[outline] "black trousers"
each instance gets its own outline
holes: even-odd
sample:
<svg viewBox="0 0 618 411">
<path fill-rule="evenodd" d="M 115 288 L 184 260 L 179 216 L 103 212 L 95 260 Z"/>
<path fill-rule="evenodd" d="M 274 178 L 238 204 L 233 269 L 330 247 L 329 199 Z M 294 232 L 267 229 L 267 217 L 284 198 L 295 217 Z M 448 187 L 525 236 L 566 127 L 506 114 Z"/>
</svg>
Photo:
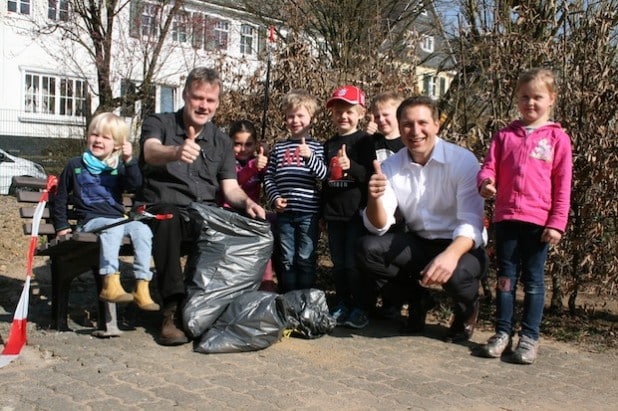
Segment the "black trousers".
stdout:
<svg viewBox="0 0 618 411">
<path fill-rule="evenodd" d="M 452 240 L 430 240 L 422 238 L 413 233 L 397 232 L 393 233 L 389 232 L 382 236 L 372 235 L 364 236 L 359 240 L 357 250 L 357 261 L 359 268 L 376 286 L 376 290 L 380 290 L 394 303 L 398 304 L 407 301 L 411 303 L 418 300 L 427 290 L 419 284 L 421 270 L 434 258 L 448 247 Z M 477 248 L 463 255 L 449 281 L 443 285 L 443 289 L 453 298 L 456 304 L 456 310 L 467 312 L 478 296 L 480 279 L 484 272 L 486 261 L 486 256 L 484 248 Z"/>
<path fill-rule="evenodd" d="M 199 237 L 202 225 L 201 218 L 188 212 L 186 208 L 165 204 L 158 204 L 147 207 L 150 213 L 172 213 L 173 217 L 167 220 L 149 220 L 149 224 L 153 232 L 153 257 L 155 266 L 158 289 L 164 304 L 181 302 L 185 295 L 185 277 L 180 260 L 183 255 L 192 253 L 195 249 L 196 242 Z"/>
</svg>

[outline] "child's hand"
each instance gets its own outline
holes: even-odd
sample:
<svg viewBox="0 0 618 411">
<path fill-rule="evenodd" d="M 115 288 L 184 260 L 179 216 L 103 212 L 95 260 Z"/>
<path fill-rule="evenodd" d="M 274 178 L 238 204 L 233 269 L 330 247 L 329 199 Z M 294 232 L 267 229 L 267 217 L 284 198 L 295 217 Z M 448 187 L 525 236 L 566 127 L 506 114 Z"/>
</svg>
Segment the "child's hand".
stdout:
<svg viewBox="0 0 618 411">
<path fill-rule="evenodd" d="M 57 238 L 64 235 L 68 234 L 72 232 L 72 229 L 70 228 L 66 228 L 68 229 L 61 230 L 57 232 L 56 233 L 56 238 Z"/>
<path fill-rule="evenodd" d="M 375 134 L 378 130 L 378 126 L 376 122 L 375 123 L 373 114 L 369 114 L 368 117 L 368 122 L 366 128 L 366 133 L 371 135 Z"/>
<path fill-rule="evenodd" d="M 490 178 L 487 178 L 482 182 L 480 190 L 480 194 L 483 198 L 488 199 L 494 197 L 496 193 L 496 189 L 494 180 Z"/>
<path fill-rule="evenodd" d="M 312 151 L 310 147 L 306 144 L 304 136 L 303 138 L 302 136 L 301 143 L 299 146 L 299 153 L 303 158 L 307 160 L 311 157 L 312 153 Z"/>
<path fill-rule="evenodd" d="M 181 146 L 177 146 L 176 153 L 176 160 L 178 160 L 191 165 L 200 154 L 201 148 L 195 141 L 196 136 L 193 126 L 189 126 L 187 132 L 187 137 Z"/>
<path fill-rule="evenodd" d="M 125 141 L 121 148 L 122 152 L 122 156 L 124 163 L 128 163 L 132 158 L 132 145 L 129 141 Z"/>
<path fill-rule="evenodd" d="M 548 243 L 551 245 L 556 245 L 561 239 L 562 235 L 559 231 L 552 228 L 550 228 L 546 227 L 543 232 L 541 237 L 541 241 L 544 242 Z"/>
<path fill-rule="evenodd" d="M 256 162 L 255 162 L 257 170 L 260 171 L 264 169 L 267 166 L 268 162 L 268 158 L 264 153 L 265 150 L 263 146 L 260 146 L 258 153 L 256 157 Z"/>
<path fill-rule="evenodd" d="M 346 146 L 344 143 L 341 148 L 338 150 L 337 157 L 340 168 L 345 171 L 350 169 L 350 160 L 347 156 L 346 150 Z"/>
<path fill-rule="evenodd" d="M 280 213 L 284 211 L 287 206 L 287 199 L 286 199 L 282 197 L 278 197 L 274 202 L 274 207 L 276 212 Z"/>
</svg>

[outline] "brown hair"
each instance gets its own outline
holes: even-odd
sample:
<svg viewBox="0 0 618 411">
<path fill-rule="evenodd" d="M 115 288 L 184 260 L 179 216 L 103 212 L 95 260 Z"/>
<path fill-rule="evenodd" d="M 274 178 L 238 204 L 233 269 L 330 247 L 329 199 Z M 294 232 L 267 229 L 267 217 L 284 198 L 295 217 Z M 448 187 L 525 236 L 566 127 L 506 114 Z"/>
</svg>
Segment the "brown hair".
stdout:
<svg viewBox="0 0 618 411">
<path fill-rule="evenodd" d="M 397 109 L 397 118 L 399 122 L 403 113 L 408 107 L 421 106 L 425 106 L 430 109 L 433 121 L 439 121 L 439 110 L 436 102 L 433 98 L 426 96 L 414 96 L 405 99 L 399 106 Z"/>
<path fill-rule="evenodd" d="M 219 86 L 219 93 L 221 93 L 223 88 L 222 81 L 217 71 L 213 69 L 205 67 L 197 67 L 192 69 L 188 75 L 185 82 L 184 89 L 185 92 L 191 87 L 194 82 L 205 83 L 215 86 Z"/>
</svg>

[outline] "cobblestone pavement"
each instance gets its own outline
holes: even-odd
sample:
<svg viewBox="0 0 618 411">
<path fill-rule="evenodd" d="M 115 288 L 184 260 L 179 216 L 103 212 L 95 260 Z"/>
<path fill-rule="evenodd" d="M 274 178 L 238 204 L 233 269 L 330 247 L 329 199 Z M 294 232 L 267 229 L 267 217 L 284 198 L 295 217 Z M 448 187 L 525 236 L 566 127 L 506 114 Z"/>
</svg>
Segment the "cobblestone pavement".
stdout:
<svg viewBox="0 0 618 411">
<path fill-rule="evenodd" d="M 128 306 L 122 314 L 126 324 L 134 324 L 133 329 L 114 339 L 98 339 L 90 335 L 91 329 L 72 322 L 75 332 L 57 332 L 45 328 L 50 315 L 44 298 L 37 298 L 36 287 L 28 330 L 29 342 L 17 360 L 0 370 L 0 410 L 58 410 L 219 409 L 291 409 L 314 410 L 333 409 L 356 410 L 389 409 L 479 409 L 483 410 L 548 409 L 615 409 L 618 404 L 617 357 L 614 351 L 601 354 L 585 352 L 575 347 L 553 341 L 543 341 L 538 362 L 531 366 L 514 365 L 502 360 L 478 358 L 471 354 L 490 334 L 478 331 L 468 345 L 446 344 L 439 338 L 445 330 L 442 326 L 429 326 L 426 336 L 398 336 L 396 322 L 373 321 L 367 329 L 357 332 L 338 328 L 330 335 L 314 340 L 287 338 L 262 351 L 232 354 L 201 354 L 193 352 L 191 344 L 175 347 L 163 347 L 156 344 L 154 338 L 159 320 L 159 313 L 142 314 Z M 6 339 L 12 317 L 0 307 L 0 334 Z"/>
</svg>

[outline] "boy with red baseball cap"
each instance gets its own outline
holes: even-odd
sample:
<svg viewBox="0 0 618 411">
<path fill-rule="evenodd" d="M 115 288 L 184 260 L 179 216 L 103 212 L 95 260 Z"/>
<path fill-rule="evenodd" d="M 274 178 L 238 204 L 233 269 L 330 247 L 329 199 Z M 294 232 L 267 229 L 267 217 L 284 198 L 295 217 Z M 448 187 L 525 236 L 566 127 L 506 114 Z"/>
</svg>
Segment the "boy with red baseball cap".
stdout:
<svg viewBox="0 0 618 411">
<path fill-rule="evenodd" d="M 329 177 L 323 189 L 323 217 L 327 224 L 330 252 L 333 265 L 333 273 L 338 303 L 331 312 L 338 324 L 357 329 L 363 328 L 368 324 L 367 309 L 362 304 L 369 299 L 363 296 L 370 290 L 362 281 L 356 266 L 355 255 L 356 240 L 363 235 L 365 231 L 359 211 L 367 204 L 367 183 L 373 171 L 372 161 L 376 158 L 371 137 L 359 128 L 359 122 L 365 114 L 365 96 L 360 88 L 352 85 L 346 85 L 336 89 L 326 104 L 337 133 L 324 143 L 324 155 L 329 167 Z"/>
</svg>

